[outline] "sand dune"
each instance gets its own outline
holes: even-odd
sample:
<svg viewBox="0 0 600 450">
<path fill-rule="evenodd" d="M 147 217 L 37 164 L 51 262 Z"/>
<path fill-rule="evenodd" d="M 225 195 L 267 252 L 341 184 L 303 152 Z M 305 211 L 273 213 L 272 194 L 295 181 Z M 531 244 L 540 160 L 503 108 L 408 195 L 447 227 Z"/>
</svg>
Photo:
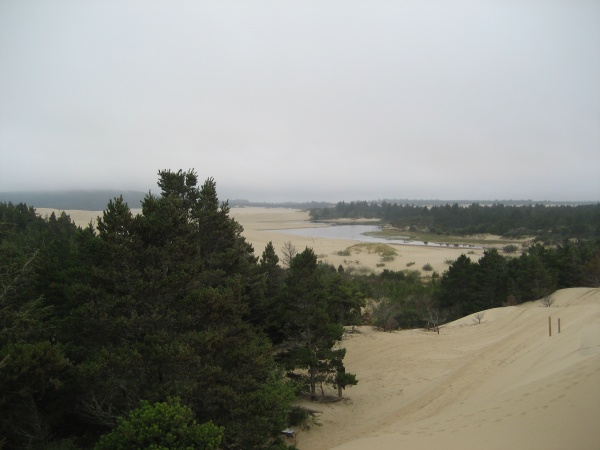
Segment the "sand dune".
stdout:
<svg viewBox="0 0 600 450">
<path fill-rule="evenodd" d="M 322 411 L 318 419 L 322 426 L 299 432 L 296 444 L 303 450 L 333 449 L 346 450 L 371 449 L 418 449 L 432 447 L 454 449 L 600 449 L 600 289 L 577 288 L 557 291 L 555 305 L 548 309 L 537 302 L 486 311 L 482 323 L 476 325 L 471 316 L 443 326 L 439 334 L 416 330 L 382 333 L 363 326 L 360 334 L 347 335 L 342 344 L 347 348 L 346 365 L 360 380 L 358 385 L 347 390 L 348 400 L 336 403 L 318 404 L 307 402 L 306 406 Z M 553 335 L 549 337 L 548 316 L 552 317 Z M 557 333 L 557 319 L 561 318 L 561 334 Z"/>
<path fill-rule="evenodd" d="M 298 432 L 297 445 L 302 450 L 420 449 L 430 447 L 456 449 L 600 449 L 600 289 L 579 288 L 559 291 L 555 295 L 555 304 L 548 309 L 536 302 L 485 311 L 482 323 L 476 325 L 471 316 L 443 326 L 439 335 L 419 330 L 382 333 L 363 326 L 360 334 L 348 334 L 341 344 L 347 348 L 346 368 L 358 376 L 359 384 L 347 390 L 345 401 L 318 405 L 308 401 L 305 406 L 322 411 L 318 419 L 322 426 Z M 244 235 L 259 256 L 270 240 L 279 251 L 288 239 L 300 250 L 311 246 L 323 261 L 346 265 L 348 259 L 359 260 L 358 264 L 375 269 L 379 259 L 378 255 L 358 254 L 349 258 L 336 255 L 338 251 L 354 245 L 357 241 L 301 237 L 285 233 L 285 229 L 310 226 L 307 212 L 281 208 L 240 208 L 231 210 L 231 215 L 244 226 Z M 448 268 L 444 260 L 458 257 L 464 249 L 396 246 L 400 256 L 384 267 L 394 270 L 406 269 L 406 262 L 413 261 L 416 270 L 429 261 L 440 274 Z M 90 211 L 66 211 L 77 224 L 84 226 L 103 213 Z M 553 335 L 549 337 L 548 316 L 552 317 Z M 481 256 L 482 250 L 468 256 L 476 260 Z M 46 215 L 53 211 L 39 208 L 38 213 Z M 561 318 L 561 333 L 557 334 L 557 320 Z"/>
</svg>

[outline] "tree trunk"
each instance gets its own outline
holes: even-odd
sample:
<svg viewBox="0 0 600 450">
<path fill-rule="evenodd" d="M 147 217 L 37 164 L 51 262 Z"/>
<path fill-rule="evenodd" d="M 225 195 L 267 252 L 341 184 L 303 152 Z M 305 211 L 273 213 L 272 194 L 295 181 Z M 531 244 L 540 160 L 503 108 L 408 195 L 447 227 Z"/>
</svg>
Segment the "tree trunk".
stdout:
<svg viewBox="0 0 600 450">
<path fill-rule="evenodd" d="M 317 399 L 316 392 L 316 380 L 315 373 L 313 368 L 309 368 L 310 382 L 311 396 L 311 400 L 315 400 Z"/>
</svg>

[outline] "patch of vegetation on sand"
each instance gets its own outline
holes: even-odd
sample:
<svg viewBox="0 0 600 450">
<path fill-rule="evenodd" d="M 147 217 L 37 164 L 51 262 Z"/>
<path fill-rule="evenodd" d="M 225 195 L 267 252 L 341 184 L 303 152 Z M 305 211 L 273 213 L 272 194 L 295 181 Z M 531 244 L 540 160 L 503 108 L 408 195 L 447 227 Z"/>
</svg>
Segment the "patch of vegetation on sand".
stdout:
<svg viewBox="0 0 600 450">
<path fill-rule="evenodd" d="M 350 246 L 344 250 L 335 253 L 341 256 L 349 256 L 353 253 L 358 254 L 362 253 L 373 254 L 378 254 L 380 257 L 382 262 L 390 262 L 394 260 L 398 253 L 393 247 L 387 244 L 377 243 L 361 243 Z"/>
<path fill-rule="evenodd" d="M 392 240 L 410 240 L 428 242 L 440 244 L 454 245 L 467 244 L 485 246 L 507 244 L 521 244 L 524 240 L 512 239 L 508 239 L 500 237 L 490 237 L 490 235 L 480 235 L 458 236 L 440 234 L 417 230 L 413 228 L 411 229 L 385 228 L 381 230 L 365 233 L 365 235 L 377 237 Z"/>
</svg>

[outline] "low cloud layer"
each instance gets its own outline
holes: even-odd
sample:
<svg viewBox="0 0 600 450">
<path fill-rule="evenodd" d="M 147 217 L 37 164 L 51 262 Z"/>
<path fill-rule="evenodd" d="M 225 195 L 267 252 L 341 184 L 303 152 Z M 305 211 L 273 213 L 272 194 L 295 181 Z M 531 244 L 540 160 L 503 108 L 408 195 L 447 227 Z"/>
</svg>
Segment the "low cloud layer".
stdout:
<svg viewBox="0 0 600 450">
<path fill-rule="evenodd" d="M 157 170 L 195 168 L 201 178 L 215 177 L 221 197 L 269 201 L 290 200 L 339 200 L 395 198 L 600 200 L 600 3 L 593 1 L 454 2 L 276 1 L 239 2 L 135 1 L 117 2 L 29 1 L 6 0 L 0 6 L 0 191 L 77 188 L 156 189 Z"/>
</svg>

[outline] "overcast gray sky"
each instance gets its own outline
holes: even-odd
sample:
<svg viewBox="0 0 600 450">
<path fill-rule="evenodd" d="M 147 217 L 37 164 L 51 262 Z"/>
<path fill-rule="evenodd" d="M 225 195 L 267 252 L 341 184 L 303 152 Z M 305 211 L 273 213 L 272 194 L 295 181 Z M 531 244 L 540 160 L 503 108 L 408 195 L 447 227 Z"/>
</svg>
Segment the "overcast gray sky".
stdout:
<svg viewBox="0 0 600 450">
<path fill-rule="evenodd" d="M 600 2 L 579 0 L 418 0 L 160 1 L 0 0 L 0 191 L 108 188 L 156 191 L 157 170 L 195 168 L 201 180 L 214 176 L 220 199 L 244 198 L 257 201 L 354 200 L 392 198 L 581 200 L 600 200 Z"/>
</svg>

